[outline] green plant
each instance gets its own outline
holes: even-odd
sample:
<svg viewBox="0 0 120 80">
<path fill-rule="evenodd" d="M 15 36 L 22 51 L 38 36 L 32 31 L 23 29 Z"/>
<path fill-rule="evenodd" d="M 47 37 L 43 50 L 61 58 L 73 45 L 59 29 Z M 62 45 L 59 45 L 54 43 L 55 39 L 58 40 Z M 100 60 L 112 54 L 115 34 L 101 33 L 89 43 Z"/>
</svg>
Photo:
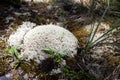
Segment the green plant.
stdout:
<svg viewBox="0 0 120 80">
<path fill-rule="evenodd" d="M 5 52 L 10 56 L 14 58 L 15 58 L 14 64 L 14 68 L 18 68 L 21 63 L 23 60 L 25 56 L 20 56 L 18 51 L 19 47 L 20 46 L 13 46 L 9 49 L 5 49 Z"/>
<path fill-rule="evenodd" d="M 65 34 L 66 33 L 62 32 L 61 37 L 61 39 L 63 39 Z"/>
<path fill-rule="evenodd" d="M 107 11 L 109 9 L 109 2 L 108 2 L 108 5 L 107 8 L 105 10 L 100 20 L 99 20 L 99 22 L 96 28 L 94 28 L 94 25 L 91 25 L 92 27 L 91 27 L 91 30 L 90 33 L 86 41 L 86 44 L 85 44 L 85 51 L 87 51 L 94 47 L 94 46 L 98 45 L 101 42 L 105 40 L 109 37 L 109 35 L 113 33 L 114 30 L 116 29 L 118 26 L 117 27 L 116 26 L 112 28 L 105 33 L 103 35 L 98 38 L 96 40 L 93 41 L 94 38 L 96 33 L 97 33 L 98 29 L 99 29 L 100 25 L 103 20 L 103 19 Z M 109 1 L 109 0 L 108 0 Z M 117 21 L 116 21 L 117 22 Z"/>
<path fill-rule="evenodd" d="M 114 23 L 113 26 L 115 26 L 114 30 L 112 30 L 112 33 L 115 37 L 116 35 L 116 41 L 114 42 L 104 42 L 101 44 L 112 45 L 110 46 L 115 46 L 119 48 L 120 48 L 120 41 L 119 37 L 120 33 L 120 26 L 119 22 L 120 24 L 120 19 L 116 19 L 118 20 L 114 20 L 116 21 L 112 23 Z M 117 36 L 118 36 L 118 37 L 117 38 Z"/>
<path fill-rule="evenodd" d="M 56 53 L 53 49 L 49 48 L 45 48 L 42 50 L 48 53 L 50 53 L 50 58 L 54 59 L 56 62 L 61 63 L 63 59 L 64 56 L 67 56 L 67 54 L 61 51 L 57 52 Z"/>
<path fill-rule="evenodd" d="M 86 41 L 86 43 L 84 49 L 86 52 L 90 50 L 92 48 L 102 42 L 103 45 L 104 44 L 116 45 L 117 44 L 117 47 L 119 45 L 120 47 L 120 43 L 113 43 L 105 42 L 104 43 L 101 41 L 103 41 L 110 37 L 109 35 L 112 34 L 116 33 L 119 34 L 120 32 L 118 28 L 117 30 L 118 26 L 115 26 L 102 35 L 100 37 L 93 41 L 93 40 L 98 29 L 101 22 L 99 22 L 99 23 L 95 29 L 96 30 L 93 30 L 94 26 L 93 25 L 90 33 Z"/>
<path fill-rule="evenodd" d="M 102 37 L 104 37 L 105 35 L 103 35 L 99 38 L 97 40 L 94 41 L 93 40 L 95 36 L 96 33 L 99 27 L 101 22 L 102 22 L 103 18 L 104 17 L 106 12 L 107 12 L 107 8 L 102 16 L 96 28 L 95 28 L 95 30 L 93 30 L 94 29 L 94 25 L 91 25 L 92 27 L 91 27 L 91 30 L 90 33 L 86 41 L 86 45 L 85 48 L 87 50 L 91 49 L 92 47 L 94 47 L 95 45 L 104 39 L 101 39 Z M 107 34 L 107 33 L 106 34 Z M 101 39 L 101 40 L 100 39 Z"/>
</svg>

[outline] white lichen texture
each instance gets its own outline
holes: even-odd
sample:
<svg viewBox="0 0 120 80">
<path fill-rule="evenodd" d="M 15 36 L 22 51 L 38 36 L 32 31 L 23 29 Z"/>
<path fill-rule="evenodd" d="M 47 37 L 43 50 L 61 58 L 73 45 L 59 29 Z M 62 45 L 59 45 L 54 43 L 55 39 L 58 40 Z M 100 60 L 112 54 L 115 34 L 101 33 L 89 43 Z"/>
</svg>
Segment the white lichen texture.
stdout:
<svg viewBox="0 0 120 80">
<path fill-rule="evenodd" d="M 74 57 L 74 56 L 77 52 L 78 42 L 75 36 L 70 32 L 62 27 L 58 27 L 60 26 L 49 24 L 51 25 L 45 25 L 37 26 L 35 27 L 36 24 L 28 22 L 24 22 L 13 34 L 11 34 L 8 40 L 8 44 L 11 46 L 15 46 L 16 45 L 21 47 L 23 51 L 22 51 L 20 56 L 25 55 L 26 55 L 27 60 L 33 59 L 38 62 L 41 62 L 39 61 L 44 60 L 50 56 L 50 54 L 44 52 L 43 49 L 46 48 L 50 48 L 54 50 L 55 52 L 59 52 L 60 51 L 65 53 L 70 57 Z"/>
<path fill-rule="evenodd" d="M 62 51 L 63 52 L 67 54 L 68 54 L 69 57 L 73 57 L 77 52 L 78 43 L 77 40 L 73 34 L 67 30 L 61 27 L 54 25 L 50 24 L 52 25 L 44 25 L 38 26 L 32 29 L 28 32 L 26 34 L 24 37 L 23 44 L 24 42 L 24 50 L 25 48 L 24 54 L 25 52 L 28 56 L 28 59 L 36 59 L 43 60 L 49 57 L 49 54 L 48 54 L 43 51 L 41 51 L 45 48 L 51 48 L 56 52 Z"/>
<path fill-rule="evenodd" d="M 20 46 L 22 44 L 24 35 L 35 26 L 36 26 L 36 24 L 29 22 L 23 22 L 23 24 L 19 26 L 20 27 L 16 30 L 18 31 L 13 32 L 13 34 L 11 34 L 8 40 L 8 44 L 11 46 L 19 45 Z"/>
</svg>

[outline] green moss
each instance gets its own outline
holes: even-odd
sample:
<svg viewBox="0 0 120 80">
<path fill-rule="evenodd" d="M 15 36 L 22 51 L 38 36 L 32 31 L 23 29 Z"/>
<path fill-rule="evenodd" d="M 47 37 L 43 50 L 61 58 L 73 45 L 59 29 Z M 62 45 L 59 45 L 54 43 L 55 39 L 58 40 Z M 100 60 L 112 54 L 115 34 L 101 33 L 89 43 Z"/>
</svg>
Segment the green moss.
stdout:
<svg viewBox="0 0 120 80">
<path fill-rule="evenodd" d="M 81 70 L 77 71 L 73 70 L 68 66 L 66 66 L 63 68 L 62 69 L 65 74 L 65 77 L 69 78 L 67 79 L 78 80 L 98 80 L 96 78 L 85 72 Z"/>
<path fill-rule="evenodd" d="M 79 42 L 81 47 L 84 47 L 85 45 L 86 40 L 89 34 L 89 33 L 86 29 L 82 28 L 80 28 L 78 29 L 73 31 L 73 33 L 77 38 Z"/>
<path fill-rule="evenodd" d="M 40 78 L 41 79 L 45 78 L 46 77 L 45 73 L 41 71 L 37 65 L 35 64 L 34 60 L 31 60 L 31 62 L 24 62 L 20 64 L 21 69 L 26 73 L 28 73 L 30 76 L 31 74 Z"/>
<path fill-rule="evenodd" d="M 20 66 L 25 73 L 31 73 L 35 71 L 36 69 L 36 64 L 35 66 L 34 61 L 29 62 L 31 63 L 27 62 L 22 62 L 20 65 Z"/>
<path fill-rule="evenodd" d="M 2 58 L 0 58 L 0 76 L 4 75 L 8 70 L 9 66 L 9 64 Z"/>
<path fill-rule="evenodd" d="M 6 44 L 6 41 L 1 41 L 0 44 L 0 49 L 1 49 L 5 48 Z"/>
</svg>

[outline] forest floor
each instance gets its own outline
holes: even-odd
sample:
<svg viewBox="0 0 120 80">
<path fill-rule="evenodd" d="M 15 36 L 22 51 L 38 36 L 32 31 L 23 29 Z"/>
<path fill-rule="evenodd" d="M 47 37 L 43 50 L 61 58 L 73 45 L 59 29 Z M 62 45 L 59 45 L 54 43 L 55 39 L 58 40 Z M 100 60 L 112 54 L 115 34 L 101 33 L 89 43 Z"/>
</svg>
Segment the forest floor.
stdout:
<svg viewBox="0 0 120 80">
<path fill-rule="evenodd" d="M 25 4 L 18 5 L 0 4 L 0 54 L 1 56 L 5 56 L 0 58 L 0 78 L 1 80 L 7 76 L 11 76 L 8 80 L 12 79 L 17 80 L 56 80 L 59 78 L 67 80 L 67 79 L 80 80 L 110 80 L 110 76 L 113 75 L 115 69 L 119 67 L 120 57 L 120 51 L 119 47 L 113 46 L 103 45 L 99 45 L 95 47 L 89 52 L 85 53 L 87 54 L 83 54 L 79 53 L 81 52 L 79 49 L 77 56 L 73 59 L 71 59 L 67 58 L 66 61 L 69 68 L 67 67 L 68 70 L 70 70 L 69 75 L 60 77 L 59 75 L 51 75 L 53 76 L 47 75 L 42 74 L 44 73 L 39 73 L 38 69 L 32 65 L 26 62 L 22 63 L 19 68 L 16 69 L 13 67 L 14 59 L 13 57 L 7 55 L 4 51 L 8 46 L 7 44 L 7 40 L 11 33 L 17 29 L 23 22 L 29 21 L 37 24 L 38 25 L 49 24 L 53 24 L 62 26 L 70 31 L 78 38 L 80 45 L 80 47 L 84 47 L 86 38 L 89 34 L 89 31 L 88 31 L 83 27 L 92 23 L 92 18 L 90 13 L 88 9 L 87 8 L 76 4 L 77 5 L 71 5 L 59 3 L 50 4 L 44 3 L 36 3 L 38 4 L 30 3 L 23 3 Z M 103 22 L 110 25 L 110 28 L 112 25 L 112 21 L 113 23 L 116 18 L 115 16 L 109 16 L 109 15 L 104 18 Z M 102 13 L 96 11 L 94 17 L 95 15 L 95 20 L 97 23 L 101 17 Z M 112 41 L 120 42 L 120 38 L 119 36 L 120 34 L 114 35 L 112 35 Z M 99 49 L 104 49 L 105 52 L 101 53 Z M 94 50 L 98 50 L 98 54 L 92 52 L 96 51 Z M 112 77 L 111 80 L 113 80 Z"/>
</svg>

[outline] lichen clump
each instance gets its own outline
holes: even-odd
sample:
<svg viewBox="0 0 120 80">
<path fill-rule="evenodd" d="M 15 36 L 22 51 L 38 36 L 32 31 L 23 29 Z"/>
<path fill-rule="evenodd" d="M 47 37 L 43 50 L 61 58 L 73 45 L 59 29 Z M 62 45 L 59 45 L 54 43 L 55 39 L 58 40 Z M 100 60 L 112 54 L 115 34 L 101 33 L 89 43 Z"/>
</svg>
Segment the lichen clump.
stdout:
<svg viewBox="0 0 120 80">
<path fill-rule="evenodd" d="M 19 26 L 19 27 L 16 31 L 11 34 L 8 40 L 8 44 L 11 46 L 15 46 L 16 45 L 20 46 L 24 43 L 21 42 L 23 42 L 23 38 L 25 34 L 35 26 L 36 26 L 36 24 L 29 22 L 23 22 L 23 24 Z"/>
<path fill-rule="evenodd" d="M 38 61 L 45 60 L 47 58 L 49 58 L 50 54 L 44 52 L 43 49 L 46 48 L 50 48 L 54 50 L 56 52 L 62 51 L 63 52 L 69 56 L 70 57 L 72 57 L 77 53 L 78 41 L 74 35 L 69 31 L 65 29 L 62 27 L 55 25 L 49 24 L 51 25 L 44 25 L 36 26 L 34 29 L 32 24 L 32 27 L 29 26 L 31 26 L 29 22 L 28 22 L 29 24 L 24 23 L 23 27 L 21 26 L 15 33 L 10 36 L 8 40 L 8 44 L 11 46 L 18 45 L 16 46 L 20 46 L 22 47 L 24 51 L 21 52 L 21 54 L 27 55 L 27 59 L 30 60 L 30 59 L 34 59 Z M 24 34 L 22 33 L 23 31 L 24 33 Z M 26 27 L 24 26 L 27 25 Z M 20 35 L 17 35 L 18 34 Z"/>
<path fill-rule="evenodd" d="M 49 54 L 47 54 L 43 51 L 42 50 L 42 49 L 47 48 L 51 48 L 56 52 L 62 51 L 63 52 L 67 54 L 69 55 L 67 56 L 73 57 L 77 52 L 77 46 L 78 48 L 77 40 L 72 33 L 65 29 L 61 27 L 54 25 L 41 25 L 43 26 L 38 26 L 33 29 L 32 29 L 24 36 L 24 40 L 23 40 L 25 52 L 26 53 L 28 54 L 28 58 L 36 58 L 41 60 L 45 60 L 44 59 L 49 57 Z"/>
</svg>

